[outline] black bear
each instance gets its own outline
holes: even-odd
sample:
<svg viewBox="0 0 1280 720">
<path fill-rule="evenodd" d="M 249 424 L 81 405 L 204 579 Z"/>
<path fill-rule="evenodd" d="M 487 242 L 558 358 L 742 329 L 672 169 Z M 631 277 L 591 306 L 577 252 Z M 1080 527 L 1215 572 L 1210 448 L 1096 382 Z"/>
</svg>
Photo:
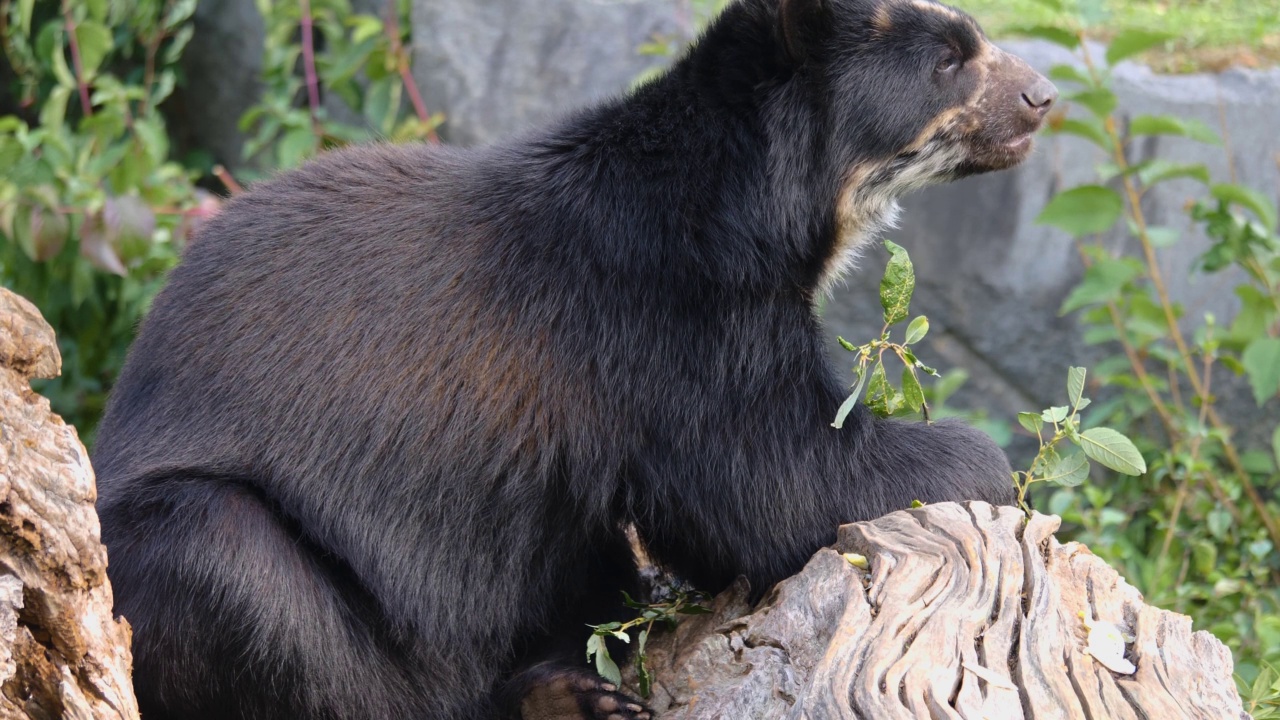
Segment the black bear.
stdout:
<svg viewBox="0 0 1280 720">
<path fill-rule="evenodd" d="M 136 689 L 146 719 L 648 718 L 649 712 L 587 669 L 582 655 L 588 624 L 614 620 L 636 574 L 623 526 L 635 526 L 653 556 L 701 589 L 715 591 L 742 574 L 760 591 L 794 572 L 844 524 L 927 501 L 1013 499 L 1006 458 L 983 434 L 960 424 L 881 421 L 859 409 L 839 431 L 830 426 L 846 389 L 826 358 L 830 342 L 813 310 L 823 288 L 896 211 L 895 197 L 915 186 L 1011 166 L 1023 159 L 1057 91 L 1022 62 L 995 48 L 967 15 L 929 0 L 738 0 L 668 72 L 635 91 L 504 144 L 473 149 L 384 145 L 333 152 L 236 197 L 197 237 L 140 329 L 98 435 L 99 506 L 118 611 L 134 625 Z"/>
</svg>

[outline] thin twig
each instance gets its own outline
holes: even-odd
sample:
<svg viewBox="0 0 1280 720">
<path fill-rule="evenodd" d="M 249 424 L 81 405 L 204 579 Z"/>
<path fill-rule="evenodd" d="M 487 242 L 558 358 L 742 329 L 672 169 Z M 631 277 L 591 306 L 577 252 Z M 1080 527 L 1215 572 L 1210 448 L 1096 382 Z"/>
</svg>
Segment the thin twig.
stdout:
<svg viewBox="0 0 1280 720">
<path fill-rule="evenodd" d="M 237 182 L 227 169 L 223 165 L 213 165 L 212 173 L 227 189 L 232 196 L 244 192 L 243 186 Z"/>
<path fill-rule="evenodd" d="M 319 87 L 314 54 L 314 36 L 310 0 L 299 0 L 301 18 L 300 23 L 302 36 L 304 73 L 308 96 L 309 108 L 313 131 L 317 135 L 321 134 L 319 119 L 320 102 Z"/>
<path fill-rule="evenodd" d="M 390 45 L 391 52 L 396 64 L 399 75 L 418 119 L 427 126 L 427 140 L 433 143 L 440 143 L 439 137 L 431 125 L 431 115 L 412 76 L 410 55 L 401 42 L 399 19 L 396 0 L 388 0 L 386 12 L 386 21 L 384 26 Z"/>
<path fill-rule="evenodd" d="M 64 0 L 62 6 L 73 64 L 73 68 L 84 115 L 89 118 L 93 115 L 88 86 L 84 79 L 84 74 L 80 51 L 75 32 L 76 26 L 70 2 Z"/>
</svg>

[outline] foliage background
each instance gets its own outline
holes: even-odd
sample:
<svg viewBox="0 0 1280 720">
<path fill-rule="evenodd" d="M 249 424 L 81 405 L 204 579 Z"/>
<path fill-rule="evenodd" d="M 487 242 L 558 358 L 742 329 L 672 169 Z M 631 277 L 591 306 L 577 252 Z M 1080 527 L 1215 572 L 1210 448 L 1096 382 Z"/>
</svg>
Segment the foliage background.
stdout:
<svg viewBox="0 0 1280 720">
<path fill-rule="evenodd" d="M 1074 234 L 1089 270 L 1062 310 L 1080 314 L 1081 331 L 1116 355 L 1089 375 L 1101 392 L 1089 418 L 1125 430 L 1143 453 L 1147 472 L 1137 477 L 1095 473 L 1037 487 L 1052 468 L 1044 463 L 1027 468 L 1038 507 L 1064 515 L 1068 531 L 1118 567 L 1157 604 L 1187 612 L 1233 647 L 1250 709 L 1261 718 L 1274 711 L 1280 681 L 1268 664 L 1280 662 L 1280 502 L 1280 429 L 1266 428 L 1274 447 L 1238 447 L 1230 418 L 1217 416 L 1212 382 L 1225 370 L 1250 383 L 1260 403 L 1280 388 L 1280 271 L 1275 203 L 1262 189 L 1233 185 L 1174 158 L 1130 165 L 1126 148 L 1134 136 L 1169 133 L 1219 143 L 1215 130 L 1169 116 L 1120 124 L 1109 82 L 1109 64 L 1137 52 L 1161 69 L 1180 71 L 1233 64 L 1258 65 L 1280 60 L 1280 4 L 1222 0 L 959 0 L 993 33 L 1043 37 L 1078 50 L 1083 35 L 1111 42 L 1109 55 L 1089 59 L 1090 72 L 1056 71 L 1071 112 L 1055 115 L 1052 131 L 1083 136 L 1115 156 L 1092 185 L 1066 190 L 1047 207 L 1042 219 Z M 233 178 L 198 147 L 178 154 L 168 101 L 183 81 L 180 60 L 193 32 L 194 0 L 0 0 L 0 169 L 0 282 L 34 301 L 59 333 L 64 375 L 38 387 L 90 445 L 104 401 L 140 319 L 194 231 L 251 177 Z M 267 29 L 263 76 L 266 93 L 241 120 L 258 173 L 292 167 L 324 149 L 375 138 L 432 142 L 442 117 L 429 113 L 410 78 L 408 0 L 392 0 L 379 15 L 355 13 L 346 0 L 256 0 Z M 1178 242 L 1140 217 L 1144 189 L 1174 177 L 1200 179 L 1205 189 L 1188 210 L 1215 241 L 1198 272 L 1243 269 L 1246 280 L 1234 289 L 1245 309 L 1237 318 L 1190 318 L 1163 292 L 1157 257 L 1162 246 Z M 1089 239 L 1117 222 L 1129 228 L 1144 253 L 1117 257 Z M 949 414 L 945 400 L 963 378 L 953 374 L 923 389 L 936 415 Z M 673 55 L 685 38 L 656 38 L 638 52 Z M 725 0 L 688 0 L 699 22 L 713 15 Z M 357 122 L 333 118 L 321 96 L 340 100 Z M 1010 418 L 987 420 L 995 435 L 1009 436 Z M 877 390 L 880 402 L 894 398 L 887 385 Z"/>
</svg>

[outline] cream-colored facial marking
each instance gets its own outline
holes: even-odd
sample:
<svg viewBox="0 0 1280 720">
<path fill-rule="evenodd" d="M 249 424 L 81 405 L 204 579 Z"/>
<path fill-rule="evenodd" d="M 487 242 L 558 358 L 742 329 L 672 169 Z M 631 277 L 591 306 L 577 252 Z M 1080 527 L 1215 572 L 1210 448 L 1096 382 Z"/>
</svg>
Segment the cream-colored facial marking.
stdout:
<svg viewBox="0 0 1280 720">
<path fill-rule="evenodd" d="M 967 62 L 979 75 L 973 92 L 964 102 L 941 113 L 922 129 L 920 133 L 892 159 L 860 164 L 850 172 L 837 202 L 837 240 L 824 268 L 818 289 L 824 295 L 829 294 L 836 282 L 854 268 L 864 249 L 879 238 L 880 234 L 896 226 L 899 209 L 897 198 L 910 191 L 941 181 L 964 160 L 968 151 L 959 138 L 978 130 L 979 109 L 984 101 L 991 70 L 1001 59 L 1001 51 L 984 40 L 977 54 Z M 951 9 L 919 0 L 912 0 L 913 4 L 935 11 Z M 879 23 L 879 14 L 886 8 L 882 4 L 872 22 Z"/>
<path fill-rule="evenodd" d="M 938 13 L 950 18 L 957 19 L 961 18 L 960 14 L 950 7 L 942 4 L 930 2 L 926 0 L 911 0 L 911 5 L 917 8 L 925 11 Z"/>
</svg>

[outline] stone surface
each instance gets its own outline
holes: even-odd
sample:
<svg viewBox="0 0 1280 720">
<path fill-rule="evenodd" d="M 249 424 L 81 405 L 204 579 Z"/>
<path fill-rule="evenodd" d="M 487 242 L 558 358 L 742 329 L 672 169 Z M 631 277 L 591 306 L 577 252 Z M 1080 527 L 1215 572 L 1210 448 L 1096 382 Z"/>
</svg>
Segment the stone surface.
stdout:
<svg viewBox="0 0 1280 720">
<path fill-rule="evenodd" d="M 545 0 L 541 2 L 514 2 L 510 0 L 415 0 L 413 7 L 414 74 L 429 108 L 447 116 L 440 135 L 450 143 L 466 145 L 492 142 L 596 100 L 625 90 L 645 69 L 657 63 L 654 58 L 637 54 L 637 48 L 656 34 L 677 32 L 683 3 L 678 0 Z"/>
<path fill-rule="evenodd" d="M 1191 632 L 1191 618 L 1146 606 L 1137 590 L 1079 543 L 1060 544 L 1053 536 L 1060 519 L 1036 514 L 1028 523 L 1017 509 L 980 504 L 943 503 L 842 527 L 835 548 L 821 550 L 799 574 L 777 585 L 753 611 L 745 602 L 748 590 L 742 581 L 715 599 L 711 615 L 690 617 L 673 632 L 653 635 L 649 643 L 650 660 L 657 677 L 649 703 L 662 720 L 897 718 L 1006 719 L 1093 718 L 1165 720 L 1247 718 L 1233 682 L 1231 652 L 1207 632 Z M 1116 625 L 1134 638 L 1123 655 L 1137 667 L 1133 674 L 1115 674 L 1085 653 L 1087 633 L 1082 616 Z M 867 557 L 869 569 L 856 569 L 843 555 L 846 551 Z"/>
<path fill-rule="evenodd" d="M 0 287 L 0 718 L 54 718 L 137 719 L 138 713 L 131 683 L 131 630 L 126 622 L 112 618 L 112 592 L 106 576 L 107 557 L 94 507 L 96 487 L 86 451 L 74 430 L 51 412 L 47 401 L 27 387 L 31 377 L 55 377 L 61 364 L 52 333 L 29 302 Z"/>
<path fill-rule="evenodd" d="M 1037 410 L 1063 401 L 1067 366 L 1092 364 L 1115 348 L 1084 346 L 1075 316 L 1059 317 L 1058 308 L 1082 275 L 1082 264 L 1069 235 L 1033 222 L 1055 191 L 1095 181 L 1095 167 L 1107 158 L 1083 138 L 1041 137 L 1034 155 L 1018 169 L 971 178 L 926 190 L 904 199 L 901 227 L 885 235 L 908 248 L 917 269 L 917 288 L 911 310 L 930 317 L 931 329 L 920 356 L 928 363 L 943 368 L 964 367 L 972 377 L 955 404 L 989 408 L 995 416 L 1011 420 L 1018 411 Z M 1202 120 L 1214 129 L 1227 128 L 1228 150 L 1176 137 L 1146 138 L 1134 144 L 1131 160 L 1140 161 L 1157 155 L 1177 162 L 1205 162 L 1217 182 L 1229 180 L 1228 156 L 1239 180 L 1280 201 L 1280 68 L 1265 71 L 1231 70 L 1215 75 L 1159 76 L 1140 64 L 1122 63 L 1114 72 L 1122 117 L 1165 113 Z M 1186 305 L 1186 318 L 1200 319 L 1206 311 L 1214 312 L 1222 325 L 1239 309 L 1232 289 L 1241 277 L 1228 273 L 1206 276 L 1189 273 L 1195 258 L 1209 246 L 1202 233 L 1190 232 L 1179 244 L 1161 251 L 1161 266 L 1173 297 Z M 826 305 L 825 317 L 832 332 L 859 343 L 878 334 L 881 322 L 877 291 L 887 253 L 872 250 Z M 1192 226 L 1183 204 L 1205 194 L 1198 182 L 1182 179 L 1160 185 L 1144 197 L 1143 210 L 1151 224 L 1186 230 Z M 1280 414 L 1280 400 L 1258 409 L 1244 384 L 1215 376 L 1214 389 L 1237 415 Z M 1010 42 L 1001 44 L 1043 72 L 1056 64 L 1073 62 L 1073 54 L 1045 42 Z M 1134 239 L 1118 229 L 1101 237 L 1103 245 L 1131 255 L 1140 251 Z M 832 348 L 842 367 L 851 365 L 832 340 Z M 1071 115 L 1087 111 L 1072 107 Z"/>
</svg>

